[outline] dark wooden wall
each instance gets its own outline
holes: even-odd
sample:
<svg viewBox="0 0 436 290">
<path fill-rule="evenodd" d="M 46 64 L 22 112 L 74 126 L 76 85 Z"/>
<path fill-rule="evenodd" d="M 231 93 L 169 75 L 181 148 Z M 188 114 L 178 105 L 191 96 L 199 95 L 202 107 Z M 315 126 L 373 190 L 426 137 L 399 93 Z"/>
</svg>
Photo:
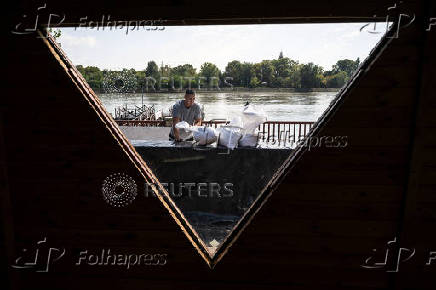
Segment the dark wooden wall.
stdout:
<svg viewBox="0 0 436 290">
<path fill-rule="evenodd" d="M 280 183 L 264 205 L 213 270 L 209 267 L 159 200 L 140 196 L 128 207 L 116 209 L 109 206 L 101 198 L 101 183 L 110 173 L 125 172 L 135 179 L 141 192 L 142 182 L 153 177 L 123 145 L 103 116 L 99 116 L 84 94 L 41 39 L 34 35 L 24 36 L 8 35 L 6 90 L 0 101 L 0 135 L 2 238 L 1 242 L 2 284 L 13 289 L 215 289 L 224 288 L 232 289 L 434 289 L 435 266 L 425 266 L 430 250 L 436 251 L 436 158 L 434 76 L 434 60 L 435 34 L 424 30 L 429 7 L 426 1 L 406 1 L 419 17 L 414 24 L 402 30 L 399 39 L 393 39 L 372 66 L 346 95 L 342 105 L 323 124 L 317 135 L 348 136 L 348 146 L 344 148 L 319 148 L 304 152 L 298 162 L 290 165 Z M 331 15 L 332 8 L 339 7 L 337 17 L 350 15 L 371 17 L 370 12 L 384 5 L 381 1 L 348 4 L 342 1 L 309 1 L 299 4 L 294 1 L 276 5 L 290 9 L 264 10 L 262 4 L 255 2 L 231 3 L 229 10 L 252 18 L 262 11 L 269 16 L 300 15 L 317 18 Z M 133 267 L 127 270 L 121 266 L 87 267 L 74 265 L 81 250 L 99 252 L 104 247 L 120 253 L 164 253 L 168 255 L 167 265 L 160 267 Z M 49 273 L 36 273 L 30 270 L 18 270 L 10 267 L 22 248 L 28 248 L 45 236 L 51 247 L 66 247 L 67 255 L 52 265 Z M 360 267 L 375 247 L 382 252 L 387 242 L 397 237 L 401 247 L 416 248 L 416 254 L 412 259 L 401 264 L 399 273 L 387 273 L 385 269 L 373 270 Z M 148 15 L 156 15 L 164 5 L 181 7 L 179 16 L 190 7 L 187 1 L 173 1 L 157 5 L 156 14 L 152 14 L 153 5 L 146 6 Z M 75 15 L 87 10 L 78 1 L 61 7 Z M 133 19 L 142 15 L 128 5 L 120 10 L 126 18 Z M 99 11 L 98 1 L 87 5 L 91 12 Z M 217 15 L 231 23 L 230 15 L 218 10 Z M 119 3 L 109 2 L 105 9 L 116 7 Z M 203 8 L 196 7 L 192 13 L 198 15 Z M 28 7 L 25 0 L 19 8 Z"/>
<path fill-rule="evenodd" d="M 247 0 L 236 1 L 228 0 L 206 3 L 200 0 L 173 0 L 149 1 L 126 0 L 121 2 L 115 1 L 96 0 L 94 1 L 78 0 L 67 3 L 51 0 L 42 1 L 22 0 L 15 3 L 16 9 L 11 11 L 10 16 L 20 21 L 23 11 L 30 17 L 35 9 L 45 3 L 47 4 L 47 11 L 40 10 L 40 15 L 48 15 L 48 13 L 65 14 L 63 25 L 76 24 L 81 22 L 80 18 L 87 17 L 88 21 L 101 21 L 103 15 L 110 15 L 112 20 L 134 21 L 139 20 L 155 20 L 160 19 L 165 21 L 166 25 L 177 24 L 189 25 L 194 24 L 220 24 L 250 23 L 317 22 L 351 22 L 371 20 L 375 17 L 384 22 L 387 8 L 392 7 L 397 3 L 399 7 L 400 1 L 380 0 L 368 0 L 357 3 L 354 1 L 334 0 L 327 1 L 313 0 L 300 1 L 296 0 L 251 1 Z M 401 8 L 405 11 L 410 11 L 420 4 L 421 0 L 402 1 Z"/>
</svg>

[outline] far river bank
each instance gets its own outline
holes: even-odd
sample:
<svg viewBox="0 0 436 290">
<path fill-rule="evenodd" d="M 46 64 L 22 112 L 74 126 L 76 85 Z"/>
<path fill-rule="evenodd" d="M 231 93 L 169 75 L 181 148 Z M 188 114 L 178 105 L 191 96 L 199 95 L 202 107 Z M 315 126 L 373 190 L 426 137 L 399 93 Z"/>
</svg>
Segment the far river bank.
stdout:
<svg viewBox="0 0 436 290">
<path fill-rule="evenodd" d="M 235 90 L 229 91 L 217 91 L 219 92 L 207 91 L 197 91 L 196 96 L 196 102 L 204 106 L 205 116 L 205 120 L 218 119 L 227 119 L 231 120 L 233 116 L 242 110 L 245 103 L 249 102 L 258 108 L 264 110 L 268 117 L 268 120 L 281 121 L 316 121 L 335 96 L 337 91 L 311 92 L 281 91 L 276 90 L 272 91 L 252 91 L 248 90 L 240 91 Z M 114 114 L 115 107 L 126 106 L 130 108 L 144 104 L 154 106 L 158 117 L 161 112 L 167 112 L 172 105 L 179 100 L 183 99 L 184 92 L 146 93 L 142 94 L 140 93 L 132 94 L 98 94 L 108 112 Z"/>
</svg>

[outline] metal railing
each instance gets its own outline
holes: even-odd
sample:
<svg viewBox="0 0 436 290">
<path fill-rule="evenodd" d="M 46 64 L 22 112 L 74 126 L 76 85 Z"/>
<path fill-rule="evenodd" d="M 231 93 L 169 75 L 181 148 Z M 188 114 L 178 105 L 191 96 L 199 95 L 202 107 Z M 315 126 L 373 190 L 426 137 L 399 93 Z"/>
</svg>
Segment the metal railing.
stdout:
<svg viewBox="0 0 436 290">
<path fill-rule="evenodd" d="M 309 132 L 315 122 L 288 121 L 266 121 L 258 127 L 259 131 L 259 135 L 262 141 L 270 142 L 270 141 L 274 142 L 278 141 L 295 142 L 305 137 Z"/>
<path fill-rule="evenodd" d="M 224 119 L 215 119 L 207 121 L 202 121 L 202 125 L 206 126 L 211 127 L 217 128 L 223 125 L 227 125 L 230 121 L 228 121 Z"/>
<path fill-rule="evenodd" d="M 141 127 L 165 127 L 165 121 L 163 120 L 115 120 L 118 125 L 121 126 Z"/>
<path fill-rule="evenodd" d="M 287 121 L 267 121 L 258 126 L 259 136 L 259 141 L 270 142 L 296 142 L 305 137 L 313 126 L 315 122 Z M 163 120 L 115 120 L 119 126 L 148 127 L 166 127 L 167 122 Z M 229 121 L 219 119 L 221 120 L 215 120 L 203 121 L 201 125 L 217 128 L 229 123 Z"/>
</svg>

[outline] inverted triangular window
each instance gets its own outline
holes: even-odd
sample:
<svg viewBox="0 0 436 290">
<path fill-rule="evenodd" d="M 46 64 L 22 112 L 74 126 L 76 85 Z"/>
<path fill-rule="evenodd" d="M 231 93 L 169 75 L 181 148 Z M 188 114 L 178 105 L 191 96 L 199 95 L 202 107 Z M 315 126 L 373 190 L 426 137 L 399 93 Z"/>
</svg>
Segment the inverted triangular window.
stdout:
<svg viewBox="0 0 436 290">
<path fill-rule="evenodd" d="M 106 109 L 106 119 L 111 114 L 124 134 L 157 178 L 156 182 L 146 187 L 140 198 L 154 198 L 155 188 L 161 188 L 158 198 L 169 204 L 169 210 L 211 266 L 217 262 L 260 207 L 272 185 L 283 172 L 283 164 L 289 165 L 289 160 L 298 149 L 310 150 L 310 146 L 322 146 L 327 142 L 345 144 L 346 140 L 330 136 L 323 140 L 308 141 L 321 115 L 333 108 L 357 73 L 369 65 L 372 59 L 363 60 L 380 38 L 383 25 L 379 24 L 379 30 L 368 33 L 366 24 L 318 24 L 314 25 L 246 25 L 234 26 L 170 27 L 165 31 L 137 31 L 127 36 L 121 31 L 106 31 L 62 29 L 60 38 L 56 40 L 71 58 L 74 72 L 80 71 L 83 76 L 77 76 L 86 88 L 92 88 Z M 203 146 L 194 141 L 176 142 L 169 139 L 173 118 L 170 109 L 176 102 L 188 106 L 183 100 L 189 83 L 195 92 L 195 102 L 200 103 L 203 126 L 222 129 L 214 143 Z M 268 120 L 258 125 L 255 132 L 244 130 L 251 117 L 243 114 L 247 101 L 253 114 L 263 110 Z M 236 137 L 237 148 L 229 149 Z M 241 137 L 253 138 L 241 143 Z M 231 132 L 229 139 L 224 130 Z M 243 127 L 242 132 L 235 127 Z"/>
</svg>

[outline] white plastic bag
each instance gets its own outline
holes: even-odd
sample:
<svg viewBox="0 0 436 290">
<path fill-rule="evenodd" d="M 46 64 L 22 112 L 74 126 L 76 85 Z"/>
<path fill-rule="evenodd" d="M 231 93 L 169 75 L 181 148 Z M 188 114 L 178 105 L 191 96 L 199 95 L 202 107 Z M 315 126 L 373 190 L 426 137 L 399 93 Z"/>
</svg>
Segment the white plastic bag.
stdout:
<svg viewBox="0 0 436 290">
<path fill-rule="evenodd" d="M 211 144 L 217 140 L 217 135 L 218 135 L 215 129 L 211 127 L 205 127 L 207 126 L 203 127 L 191 127 L 190 129 L 192 130 L 194 139 L 197 143 L 199 145 L 206 145 Z"/>
<path fill-rule="evenodd" d="M 237 128 L 243 129 L 244 127 L 244 123 L 242 117 L 243 116 L 234 116 L 230 122 L 229 121 L 229 126 L 231 126 Z"/>
<path fill-rule="evenodd" d="M 257 130 L 258 126 L 265 122 L 267 119 L 267 117 L 263 110 L 256 107 L 252 105 L 246 105 L 243 110 L 241 116 L 241 121 L 243 129 L 242 132 L 242 136 L 239 142 L 239 146 L 244 147 L 255 147 L 258 141 L 258 137 Z"/>
<path fill-rule="evenodd" d="M 219 141 L 219 145 L 225 146 L 226 147 L 230 149 L 234 149 L 238 146 L 238 142 L 239 140 L 242 136 L 242 129 L 239 127 L 232 126 L 228 125 L 230 126 L 222 126 L 220 129 Z"/>
<path fill-rule="evenodd" d="M 196 141 L 198 145 L 206 145 L 211 144 L 217 140 L 218 134 L 215 129 L 211 127 L 191 126 L 187 122 L 183 121 L 176 124 L 175 126 L 179 131 L 179 135 L 182 140 L 188 139 L 192 137 Z"/>
<path fill-rule="evenodd" d="M 244 131 L 245 134 L 251 134 L 251 135 L 255 134 L 255 131 L 258 127 L 260 125 L 266 121 L 267 121 L 267 117 L 263 110 L 263 109 L 255 107 L 255 106 L 250 104 L 250 105 L 245 106 L 242 113 L 242 119 Z"/>
<path fill-rule="evenodd" d="M 192 132 L 190 129 L 191 126 L 185 121 L 180 121 L 182 122 L 178 122 L 175 126 L 175 128 L 179 129 L 179 136 L 182 140 L 186 140 L 191 138 L 193 135 L 192 136 Z"/>
<path fill-rule="evenodd" d="M 256 147 L 258 140 L 258 134 L 244 134 L 240 140 L 239 141 L 238 145 L 241 147 Z"/>
</svg>

